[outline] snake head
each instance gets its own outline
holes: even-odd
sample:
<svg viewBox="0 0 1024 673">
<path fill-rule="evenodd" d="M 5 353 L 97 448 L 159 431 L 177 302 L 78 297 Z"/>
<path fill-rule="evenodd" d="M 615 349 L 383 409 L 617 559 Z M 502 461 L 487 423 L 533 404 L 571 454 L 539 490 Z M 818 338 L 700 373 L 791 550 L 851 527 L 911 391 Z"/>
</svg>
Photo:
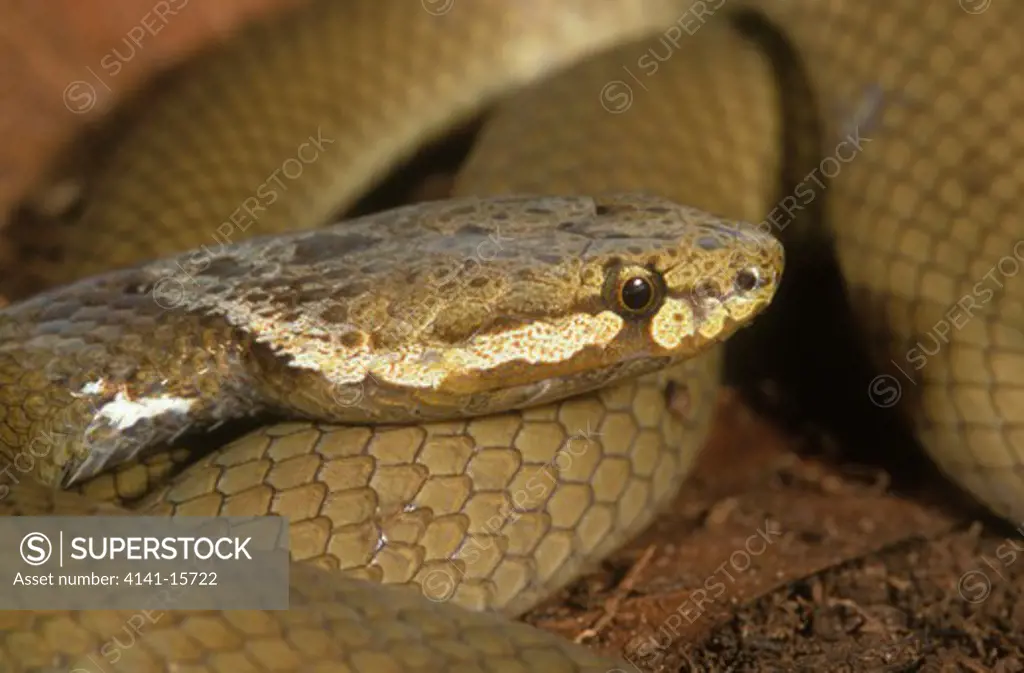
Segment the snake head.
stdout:
<svg viewBox="0 0 1024 673">
<path fill-rule="evenodd" d="M 526 359 L 543 360 L 542 353 L 560 346 L 574 352 L 562 354 L 562 365 L 570 364 L 579 353 L 578 365 L 596 367 L 633 359 L 677 360 L 697 355 L 749 323 L 772 301 L 783 271 L 784 255 L 780 241 L 751 224 L 725 220 L 700 210 L 642 194 L 622 194 L 594 200 L 592 213 L 556 225 L 560 233 L 588 241 L 578 258 L 567 251 L 559 259 L 560 243 L 552 239 L 542 248 L 549 254 L 538 254 L 533 271 L 519 274 L 547 286 L 536 290 L 573 298 L 548 315 L 528 317 L 523 309 L 535 309 L 526 296 L 519 297 L 520 316 L 512 304 L 503 305 L 504 324 L 517 324 L 519 329 L 498 330 L 491 351 L 509 354 L 519 349 Z M 537 262 L 545 259 L 554 262 L 545 268 Z M 548 333 L 539 326 L 560 326 Z M 574 272 L 569 280 L 566 268 Z"/>
<path fill-rule="evenodd" d="M 696 209 L 674 206 L 681 225 L 676 242 L 656 251 L 631 249 L 629 254 L 606 264 L 605 301 L 628 323 L 632 323 L 636 333 L 622 340 L 631 342 L 625 348 L 641 355 L 664 355 L 674 359 L 698 354 L 714 343 L 722 342 L 739 328 L 747 325 L 770 304 L 777 290 L 784 267 L 784 254 L 781 242 L 753 225 L 721 219 Z"/>
<path fill-rule="evenodd" d="M 771 301 L 783 268 L 783 249 L 776 239 L 752 226 L 730 221 L 656 197 L 629 193 L 604 197 L 499 196 L 434 202 L 374 215 L 310 235 L 277 248 L 301 251 L 306 263 L 301 278 L 345 278 L 313 307 L 290 296 L 285 311 L 268 311 L 256 340 L 271 343 L 276 356 L 287 355 L 288 368 L 310 370 L 299 388 L 316 391 L 320 382 L 342 391 L 351 402 L 341 411 L 319 403 L 310 414 L 345 421 L 398 421 L 489 413 L 564 398 L 700 354 L 751 321 Z M 276 268 L 277 284 L 296 264 L 286 254 Z"/>
<path fill-rule="evenodd" d="M 461 305 L 432 323 L 435 330 L 446 326 L 458 347 L 442 357 L 448 373 L 441 387 L 458 394 L 485 393 L 488 401 L 514 398 L 528 390 L 535 390 L 534 402 L 548 401 L 598 387 L 625 377 L 649 372 L 700 354 L 751 322 L 772 301 L 784 268 L 783 246 L 771 235 L 749 224 L 725 220 L 700 210 L 643 194 L 623 194 L 594 199 L 548 199 L 543 207 L 516 202 L 517 207 L 561 213 L 554 227 L 531 232 L 510 230 L 511 252 L 504 267 L 497 258 L 488 269 L 505 282 L 505 291 L 493 299 L 486 314 L 475 313 L 472 334 L 459 333 L 470 325 L 459 318 L 474 314 Z"/>
</svg>

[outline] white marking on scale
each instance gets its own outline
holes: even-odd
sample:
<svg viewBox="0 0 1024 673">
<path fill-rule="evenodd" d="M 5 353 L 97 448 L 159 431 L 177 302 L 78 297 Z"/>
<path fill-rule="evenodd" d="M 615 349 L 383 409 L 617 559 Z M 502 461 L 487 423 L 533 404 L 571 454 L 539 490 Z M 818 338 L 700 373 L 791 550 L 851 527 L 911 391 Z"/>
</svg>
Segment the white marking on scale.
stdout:
<svg viewBox="0 0 1024 673">
<path fill-rule="evenodd" d="M 140 420 L 153 418 L 168 413 L 186 414 L 197 400 L 166 395 L 157 397 L 143 398 L 139 400 L 131 400 L 126 397 L 123 392 L 118 392 L 113 401 L 109 402 L 103 406 L 98 415 L 106 419 L 117 429 L 122 430 L 132 427 Z"/>
<path fill-rule="evenodd" d="M 79 394 L 86 395 L 92 395 L 99 394 L 102 392 L 104 385 L 104 381 L 100 378 L 95 381 L 87 383 L 79 390 Z"/>
</svg>

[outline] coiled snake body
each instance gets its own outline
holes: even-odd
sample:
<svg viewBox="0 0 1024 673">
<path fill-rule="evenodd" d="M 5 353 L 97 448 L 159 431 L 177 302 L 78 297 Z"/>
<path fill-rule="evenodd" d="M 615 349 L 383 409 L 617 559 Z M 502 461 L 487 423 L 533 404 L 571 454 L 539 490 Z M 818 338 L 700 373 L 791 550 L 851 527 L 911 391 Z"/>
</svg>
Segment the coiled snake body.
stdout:
<svg viewBox="0 0 1024 673">
<path fill-rule="evenodd" d="M 891 1 L 883 8 L 848 1 L 583 3 L 410 3 L 353 0 L 315 4 L 282 21 L 254 29 L 180 80 L 116 149 L 90 187 L 85 214 L 65 243 L 80 264 L 46 267 L 49 282 L 62 283 L 183 249 L 198 252 L 64 288 L 0 313 L 0 446 L 13 460 L 54 419 L 85 432 L 103 452 L 85 454 L 79 442 L 55 445 L 0 502 L 2 514 L 104 511 L 103 496 L 139 496 L 160 464 L 119 468 L 109 464 L 136 455 L 141 431 L 154 440 L 258 406 L 351 425 L 296 423 L 264 428 L 199 461 L 139 504 L 143 511 L 186 514 L 289 513 L 294 564 L 290 612 L 167 613 L 136 646 L 111 655 L 104 645 L 128 616 L 103 613 L 0 613 L 0 661 L 10 670 L 178 670 L 614 670 L 615 664 L 531 629 L 462 607 L 519 613 L 641 528 L 681 483 L 703 437 L 720 357 L 712 344 L 749 319 L 770 299 L 782 257 L 767 235 L 650 197 L 568 197 L 572 195 L 640 190 L 796 237 L 800 211 L 822 198 L 852 298 L 885 368 L 865 392 L 888 404 L 904 390 L 915 390 L 911 414 L 922 442 L 946 473 L 1003 517 L 1024 517 L 1020 430 L 1020 293 L 1003 259 L 1016 260 L 1021 169 L 1014 160 L 1024 135 L 1018 122 L 1021 8 L 1012 3 Z M 484 198 L 397 211 L 324 231 L 234 244 L 244 237 L 312 226 L 346 205 L 416 144 L 519 85 L 527 85 L 498 106 L 459 177 L 456 193 Z M 802 89 L 764 44 L 741 28 L 749 10 L 786 39 L 797 57 Z M 819 154 L 792 189 L 779 194 L 779 174 L 791 151 L 780 138 L 801 138 Z M 126 421 L 131 403 L 160 398 L 174 410 L 141 424 Z M 690 390 L 690 416 L 669 414 L 662 390 L 668 381 Z M 82 479 L 110 466 L 77 495 L 33 485 Z M 657 295 L 634 316 L 625 302 L 627 287 Z M 364 581 L 418 585 L 432 601 Z M 539 474 L 550 476 L 531 503 L 516 499 Z M 556 459 L 581 432 L 586 449 L 559 464 Z M 539 201 L 495 196 L 514 192 L 564 195 Z M 510 238 L 485 259 L 478 246 Z"/>
</svg>

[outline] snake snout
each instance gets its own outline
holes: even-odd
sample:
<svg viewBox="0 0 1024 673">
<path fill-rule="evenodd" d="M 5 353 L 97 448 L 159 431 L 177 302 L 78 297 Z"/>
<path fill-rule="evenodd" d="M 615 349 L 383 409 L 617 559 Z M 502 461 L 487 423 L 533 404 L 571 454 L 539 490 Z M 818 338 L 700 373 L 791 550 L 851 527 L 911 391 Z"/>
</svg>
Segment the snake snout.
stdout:
<svg viewBox="0 0 1024 673">
<path fill-rule="evenodd" d="M 725 302 L 727 310 L 733 319 L 744 321 L 763 310 L 773 299 L 781 280 L 785 264 L 784 248 L 780 241 L 769 233 L 749 225 L 742 225 L 737 233 L 736 248 L 729 266 L 732 286 Z"/>
<path fill-rule="evenodd" d="M 781 279 L 785 263 L 785 256 L 783 244 L 769 232 L 751 225 L 740 224 L 737 234 L 737 250 L 734 266 L 737 270 L 736 287 L 737 292 L 747 293 L 766 288 L 774 288 Z"/>
</svg>

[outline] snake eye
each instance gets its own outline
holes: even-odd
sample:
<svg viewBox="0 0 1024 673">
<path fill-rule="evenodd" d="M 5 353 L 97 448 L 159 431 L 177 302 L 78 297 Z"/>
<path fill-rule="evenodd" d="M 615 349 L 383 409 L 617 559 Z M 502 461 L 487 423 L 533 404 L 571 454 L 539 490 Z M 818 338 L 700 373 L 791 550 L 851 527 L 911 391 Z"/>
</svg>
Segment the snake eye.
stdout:
<svg viewBox="0 0 1024 673">
<path fill-rule="evenodd" d="M 630 264 L 626 265 L 612 264 L 605 279 L 604 292 L 605 299 L 621 316 L 629 318 L 641 318 L 649 315 L 659 307 L 665 294 L 664 282 L 656 271 L 643 266 Z"/>
<path fill-rule="evenodd" d="M 758 268 L 751 267 L 738 272 L 735 278 L 734 283 L 736 290 L 742 293 L 751 291 L 762 285 L 762 277 Z"/>
<path fill-rule="evenodd" d="M 623 307 L 628 311 L 635 314 L 643 313 L 650 309 L 655 301 L 657 293 L 653 284 L 648 278 L 641 276 L 630 276 L 620 285 L 619 298 Z"/>
</svg>

